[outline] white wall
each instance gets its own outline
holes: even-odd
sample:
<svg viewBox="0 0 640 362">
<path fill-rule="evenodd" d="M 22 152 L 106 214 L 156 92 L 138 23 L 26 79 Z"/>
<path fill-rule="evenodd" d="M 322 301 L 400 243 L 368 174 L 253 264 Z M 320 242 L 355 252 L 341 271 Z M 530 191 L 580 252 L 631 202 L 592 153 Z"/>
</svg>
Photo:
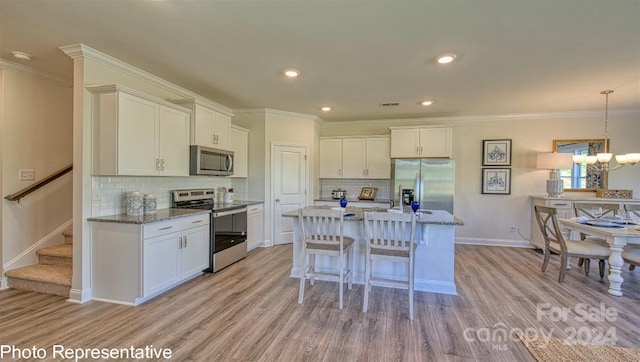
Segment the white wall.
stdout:
<svg viewBox="0 0 640 362">
<path fill-rule="evenodd" d="M 601 112 L 590 114 L 539 115 L 498 120 L 488 118 L 453 122 L 442 119 L 437 120 L 437 124 L 453 126 L 453 157 L 456 161 L 456 176 L 454 214 L 464 220 L 465 225 L 456 229 L 457 241 L 502 245 L 523 246 L 530 237 L 530 225 L 531 211 L 529 195 L 545 195 L 545 182 L 548 177 L 548 171 L 535 169 L 536 153 L 551 151 L 553 139 L 602 138 L 604 122 Z M 510 195 L 481 195 L 482 143 L 484 139 L 512 139 L 512 186 Z M 612 111 L 609 117 L 609 130 L 612 153 L 640 152 L 637 138 L 640 133 L 639 115 Z M 388 134 L 388 126 L 411 125 L 433 125 L 433 120 L 424 119 L 420 120 L 387 120 L 356 122 L 340 125 L 325 124 L 321 131 L 322 136 Z M 636 198 L 640 197 L 640 165 L 610 172 L 609 189 L 632 189 Z M 508 231 L 511 225 L 518 227 L 521 234 Z"/>
<path fill-rule="evenodd" d="M 72 185 L 70 173 L 66 175 L 22 199 L 19 203 L 5 200 L 4 196 L 14 193 L 34 183 L 36 181 L 20 181 L 18 177 L 20 169 L 35 170 L 35 180 L 38 181 L 72 163 L 72 90 L 70 81 L 56 78 L 20 65 L 2 61 L 0 67 L 2 90 L 0 100 L 2 106 L 0 119 L 2 154 L 1 166 L 2 216 L 1 232 L 2 266 L 14 268 L 23 265 L 31 260 L 16 260 L 17 257 L 72 217 L 71 200 Z M 62 242 L 63 238 L 61 234 L 43 242 Z"/>
<path fill-rule="evenodd" d="M 274 218 L 273 213 L 273 203 L 271 177 L 271 148 L 273 144 L 282 144 L 304 146 L 308 148 L 307 161 L 309 168 L 309 177 L 308 203 L 310 203 L 314 194 L 315 176 L 316 150 L 315 146 L 317 138 L 317 117 L 315 116 L 294 113 L 268 109 L 252 109 L 250 110 L 234 110 L 233 122 L 250 130 L 249 139 L 249 166 L 248 189 L 249 199 L 265 201 L 264 218 L 266 244 L 271 245 Z"/>
</svg>

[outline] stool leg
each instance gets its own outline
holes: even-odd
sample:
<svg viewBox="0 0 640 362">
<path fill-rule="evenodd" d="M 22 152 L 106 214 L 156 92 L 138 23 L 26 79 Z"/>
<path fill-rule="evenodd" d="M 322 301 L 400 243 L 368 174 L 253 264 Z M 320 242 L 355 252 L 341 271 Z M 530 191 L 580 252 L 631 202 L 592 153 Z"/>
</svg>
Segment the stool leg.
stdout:
<svg viewBox="0 0 640 362">
<path fill-rule="evenodd" d="M 301 271 L 300 280 L 299 295 L 298 304 L 302 304 L 303 303 L 304 293 L 305 284 L 307 268 L 307 262 L 309 258 L 309 255 L 305 255 L 303 259 L 303 266 Z"/>
<path fill-rule="evenodd" d="M 344 290 L 343 292 L 344 280 L 344 255 L 340 255 L 339 258 L 339 289 L 340 287 L 339 294 L 339 309 L 343 310 L 343 296 Z"/>
<path fill-rule="evenodd" d="M 366 313 L 368 309 L 368 305 L 369 295 L 370 289 L 369 284 L 371 269 L 371 262 L 368 251 L 366 254 L 365 267 L 365 276 L 364 291 L 363 312 Z"/>
</svg>

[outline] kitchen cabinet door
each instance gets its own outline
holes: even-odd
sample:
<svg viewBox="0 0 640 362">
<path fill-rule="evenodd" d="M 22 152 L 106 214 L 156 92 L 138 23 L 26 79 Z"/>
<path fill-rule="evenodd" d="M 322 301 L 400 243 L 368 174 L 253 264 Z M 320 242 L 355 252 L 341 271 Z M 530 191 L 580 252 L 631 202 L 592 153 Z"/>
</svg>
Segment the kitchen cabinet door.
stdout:
<svg viewBox="0 0 640 362">
<path fill-rule="evenodd" d="M 230 141 L 231 149 L 234 153 L 234 174 L 230 177 L 243 178 L 248 177 L 248 131 L 236 126 L 232 126 L 230 132 Z"/>
<path fill-rule="evenodd" d="M 145 239 L 143 243 L 143 297 L 147 297 L 163 290 L 179 282 L 181 278 L 180 259 L 179 253 L 181 240 L 181 233 L 176 232 L 151 238 Z"/>
<path fill-rule="evenodd" d="M 444 158 L 451 158 L 452 140 L 452 129 L 447 127 L 440 128 L 424 128 L 419 130 L 420 145 L 421 157 Z"/>
<path fill-rule="evenodd" d="M 159 108 L 157 104 L 123 92 L 117 92 L 117 104 L 102 105 L 116 110 L 114 125 L 118 133 L 113 145 L 116 149 L 107 146 L 98 152 L 110 152 L 118 157 L 114 161 L 116 166 L 114 170 L 105 169 L 107 174 L 130 175 L 157 175 L 156 167 L 158 147 L 156 129 Z"/>
<path fill-rule="evenodd" d="M 319 141 L 319 161 L 320 165 L 319 174 L 319 178 L 342 178 L 342 139 L 323 139 Z"/>
<path fill-rule="evenodd" d="M 158 175 L 163 176 L 189 176 L 189 127 L 190 119 L 187 113 L 169 108 L 160 106 L 158 127 L 159 149 L 158 157 L 159 161 Z"/>
<path fill-rule="evenodd" d="M 264 224 L 263 220 L 264 212 L 263 213 L 264 205 L 259 203 L 258 205 L 252 205 L 248 207 L 247 216 L 247 247 L 248 251 L 255 249 L 257 247 L 264 242 Z"/>
<path fill-rule="evenodd" d="M 183 245 L 180 250 L 181 256 L 181 278 L 185 279 L 200 273 L 209 266 L 209 226 L 202 226 L 186 230 L 182 233 L 183 241 Z"/>
<path fill-rule="evenodd" d="M 390 138 L 366 138 L 366 177 L 370 179 L 390 179 L 391 172 L 390 171 L 391 167 L 390 150 Z"/>
<path fill-rule="evenodd" d="M 213 125 L 213 129 L 215 137 L 215 148 L 229 149 L 230 145 L 230 139 L 231 119 L 230 117 L 221 113 L 214 111 Z"/>
<path fill-rule="evenodd" d="M 195 104 L 193 118 L 194 118 L 192 134 L 193 132 L 192 143 L 194 144 L 209 147 L 215 147 L 214 138 L 215 140 L 213 125 L 214 127 L 214 111 L 199 104 Z"/>
<path fill-rule="evenodd" d="M 366 178 L 366 140 L 363 138 L 345 139 L 342 140 L 342 178 L 358 179 L 362 178 Z"/>
<path fill-rule="evenodd" d="M 420 157 L 419 133 L 418 129 L 391 129 L 391 157 L 396 158 L 411 158 Z"/>
</svg>

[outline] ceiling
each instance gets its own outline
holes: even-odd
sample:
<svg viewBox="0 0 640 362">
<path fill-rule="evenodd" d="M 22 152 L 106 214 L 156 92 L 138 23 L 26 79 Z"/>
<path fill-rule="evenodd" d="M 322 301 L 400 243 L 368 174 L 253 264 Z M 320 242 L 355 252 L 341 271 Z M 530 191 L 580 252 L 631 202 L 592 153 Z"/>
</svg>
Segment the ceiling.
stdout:
<svg viewBox="0 0 640 362">
<path fill-rule="evenodd" d="M 599 91 L 614 89 L 609 102 L 611 111 L 640 109 L 640 0 L 597 1 L 593 0 L 437 0 L 332 0 L 324 1 L 302 0 L 136 0 L 0 0 L 0 57 L 69 78 L 72 74 L 72 61 L 58 47 L 81 43 L 231 108 L 267 108 L 318 115 L 327 122 L 398 118 L 451 117 L 535 114 L 555 112 L 604 110 L 604 97 Z M 442 53 L 457 53 L 457 61 L 447 66 L 435 64 L 434 58 Z M 11 52 L 16 50 L 33 54 L 33 60 L 26 62 L 15 60 Z M 286 68 L 300 69 L 301 77 L 287 80 L 281 73 Z M 429 108 L 419 103 L 428 97 L 436 102 Z M 380 107 L 382 102 L 400 102 L 397 107 Z M 331 112 L 322 112 L 319 108 L 325 105 L 333 107 Z"/>
</svg>

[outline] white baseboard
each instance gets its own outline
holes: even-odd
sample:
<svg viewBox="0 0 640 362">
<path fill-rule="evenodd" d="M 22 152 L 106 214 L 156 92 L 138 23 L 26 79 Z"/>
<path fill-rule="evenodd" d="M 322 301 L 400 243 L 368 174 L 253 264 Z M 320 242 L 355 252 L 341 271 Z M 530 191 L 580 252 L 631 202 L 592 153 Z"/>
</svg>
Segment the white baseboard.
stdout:
<svg viewBox="0 0 640 362">
<path fill-rule="evenodd" d="M 6 277 L 2 276 L 2 278 L 0 280 L 0 290 L 7 289 L 8 289 L 8 282 Z"/>
<path fill-rule="evenodd" d="M 414 290 L 419 291 L 436 293 L 443 294 L 454 295 L 458 295 L 457 292 L 456 286 L 454 282 L 446 282 L 430 280 L 420 279 L 415 279 Z"/>
<path fill-rule="evenodd" d="M 85 303 L 91 300 L 92 300 L 92 292 L 90 288 L 84 289 L 86 290 L 71 289 L 69 299 L 66 301 L 81 304 Z"/>
<path fill-rule="evenodd" d="M 476 245 L 489 246 L 515 247 L 524 248 L 535 248 L 528 240 L 520 240 L 498 239 L 487 239 L 465 238 L 461 238 L 459 237 L 455 239 L 455 243 L 458 244 Z"/>
</svg>

